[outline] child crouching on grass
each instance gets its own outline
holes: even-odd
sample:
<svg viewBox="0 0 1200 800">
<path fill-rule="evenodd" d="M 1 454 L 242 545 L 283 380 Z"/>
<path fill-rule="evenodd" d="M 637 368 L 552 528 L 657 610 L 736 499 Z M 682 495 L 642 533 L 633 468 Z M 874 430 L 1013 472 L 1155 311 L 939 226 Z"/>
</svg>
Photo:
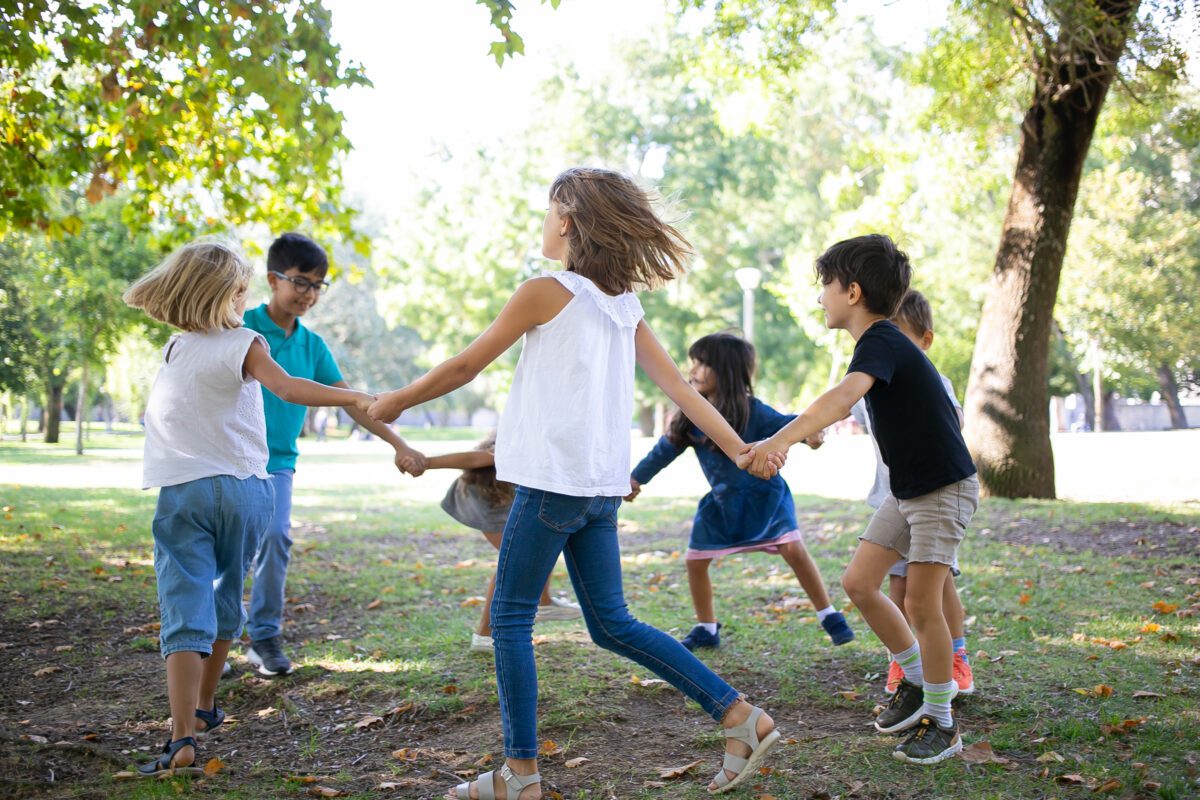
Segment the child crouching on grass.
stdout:
<svg viewBox="0 0 1200 800">
<path fill-rule="evenodd" d="M 199 774 L 196 736 L 220 726 L 226 715 L 215 705 L 215 691 L 230 645 L 244 625 L 243 582 L 259 536 L 273 514 L 273 495 L 266 471 L 268 454 L 260 384 L 289 402 L 313 406 L 354 406 L 364 411 L 375 398 L 362 392 L 329 387 L 287 375 L 271 358 L 263 337 L 241 325 L 252 268 L 237 248 L 213 239 L 186 244 L 136 283 L 123 295 L 126 303 L 182 331 L 167 342 L 146 408 L 143 488 L 160 488 L 152 529 L 161 624 L 160 647 L 166 663 L 172 733 L 160 756 L 137 769 L 143 778 L 169 774 Z"/>
</svg>

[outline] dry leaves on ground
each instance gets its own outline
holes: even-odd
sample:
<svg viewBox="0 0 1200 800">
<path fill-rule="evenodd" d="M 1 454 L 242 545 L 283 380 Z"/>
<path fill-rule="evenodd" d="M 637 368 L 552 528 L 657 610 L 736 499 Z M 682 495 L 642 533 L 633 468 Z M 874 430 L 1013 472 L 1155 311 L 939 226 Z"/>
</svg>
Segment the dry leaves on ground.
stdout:
<svg viewBox="0 0 1200 800">
<path fill-rule="evenodd" d="M 382 724 L 384 720 L 382 717 L 372 715 L 365 717 L 354 724 L 354 729 L 363 730 Z"/>
<path fill-rule="evenodd" d="M 543 741 L 539 749 L 539 756 L 546 757 L 557 755 L 563 753 L 563 748 L 552 740 L 548 739 Z"/>
<path fill-rule="evenodd" d="M 585 763 L 587 763 L 591 760 L 583 756 L 567 760 L 564 764 L 565 768 L 573 769 L 578 767 Z"/>
<path fill-rule="evenodd" d="M 668 768 L 659 768 L 659 779 L 670 780 L 679 778 L 704 763 L 703 760 L 696 760 L 684 766 Z"/>
<path fill-rule="evenodd" d="M 225 768 L 225 764 L 219 757 L 212 757 L 205 765 L 203 770 L 206 777 L 212 777 Z"/>
<path fill-rule="evenodd" d="M 979 741 L 965 746 L 959 754 L 959 758 L 971 764 L 982 764 L 987 763 L 1006 764 L 1010 763 L 1009 759 L 1002 757 L 995 753 L 989 742 L 985 741 Z"/>
</svg>

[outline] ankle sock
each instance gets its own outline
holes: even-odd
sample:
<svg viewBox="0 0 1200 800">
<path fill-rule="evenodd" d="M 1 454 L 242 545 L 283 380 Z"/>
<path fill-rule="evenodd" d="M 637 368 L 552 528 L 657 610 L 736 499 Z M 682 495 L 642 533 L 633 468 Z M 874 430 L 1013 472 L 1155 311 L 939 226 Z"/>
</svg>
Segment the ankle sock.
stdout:
<svg viewBox="0 0 1200 800">
<path fill-rule="evenodd" d="M 952 680 L 945 683 L 934 684 L 926 681 L 923 685 L 924 699 L 921 714 L 934 719 L 941 728 L 947 728 L 952 725 L 951 704 L 955 691 L 956 683 Z"/>
<path fill-rule="evenodd" d="M 952 648 L 953 652 L 963 652 L 963 661 L 968 661 L 968 655 L 966 651 L 966 636 L 952 639 Z"/>
<path fill-rule="evenodd" d="M 718 632 L 718 622 L 698 622 L 697 624 L 705 629 L 709 634 L 716 635 Z"/>
<path fill-rule="evenodd" d="M 825 618 L 837 612 L 834 607 L 831 605 L 823 609 L 816 611 L 818 622 L 823 622 Z"/>
<path fill-rule="evenodd" d="M 904 651 L 894 654 L 894 659 L 899 663 L 905 674 L 905 679 L 911 683 L 920 686 L 923 682 L 923 671 L 919 643 L 915 642 Z"/>
</svg>

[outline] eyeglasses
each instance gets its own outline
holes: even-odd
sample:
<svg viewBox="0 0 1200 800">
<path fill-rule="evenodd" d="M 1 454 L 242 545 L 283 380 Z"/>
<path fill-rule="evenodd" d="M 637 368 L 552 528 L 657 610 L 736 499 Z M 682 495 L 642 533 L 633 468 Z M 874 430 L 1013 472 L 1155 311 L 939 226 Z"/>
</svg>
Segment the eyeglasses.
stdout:
<svg viewBox="0 0 1200 800">
<path fill-rule="evenodd" d="M 311 282 L 302 278 L 288 276 L 280 272 L 272 270 L 268 273 L 274 275 L 280 279 L 292 283 L 298 293 L 305 294 L 314 290 L 318 293 L 328 290 L 331 284 L 327 281 Z"/>
</svg>

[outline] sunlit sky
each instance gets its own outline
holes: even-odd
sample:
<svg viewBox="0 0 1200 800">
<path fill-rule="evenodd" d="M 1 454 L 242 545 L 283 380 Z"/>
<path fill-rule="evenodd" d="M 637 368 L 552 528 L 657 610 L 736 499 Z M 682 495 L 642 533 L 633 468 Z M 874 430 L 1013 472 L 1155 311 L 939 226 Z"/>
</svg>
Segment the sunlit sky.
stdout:
<svg viewBox="0 0 1200 800">
<path fill-rule="evenodd" d="M 472 0 L 406 0 L 384 3 L 373 0 L 327 0 L 333 19 L 333 38 L 342 46 L 343 56 L 362 65 L 375 86 L 338 92 L 334 101 L 347 117 L 345 129 L 354 148 L 345 166 L 345 181 L 352 199 L 386 220 L 425 172 L 435 169 L 440 151 L 458 152 L 492 142 L 526 127 L 535 108 L 537 87 L 562 63 L 573 62 L 584 81 L 610 69 L 617 43 L 641 37 L 665 23 L 668 5 L 661 0 L 563 0 L 556 11 L 540 0 L 518 2 L 513 24 L 525 42 L 526 52 L 498 67 L 488 50 L 497 33 L 490 27 L 487 10 Z M 923 42 L 927 30 L 944 18 L 945 0 L 848 0 L 840 13 L 870 18 L 884 43 L 916 48 Z M 1192 9 L 1190 51 L 1200 51 L 1195 18 L 1200 12 Z"/>
</svg>

